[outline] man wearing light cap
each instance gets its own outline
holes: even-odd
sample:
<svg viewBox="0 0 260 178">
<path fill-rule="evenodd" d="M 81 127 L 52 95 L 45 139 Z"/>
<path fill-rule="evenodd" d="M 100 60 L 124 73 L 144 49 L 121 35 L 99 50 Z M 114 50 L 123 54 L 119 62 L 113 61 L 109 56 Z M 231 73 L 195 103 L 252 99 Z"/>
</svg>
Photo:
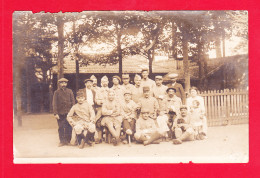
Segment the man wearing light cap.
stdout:
<svg viewBox="0 0 260 178">
<path fill-rule="evenodd" d="M 119 76 L 116 75 L 112 77 L 113 85 L 111 88 L 115 93 L 115 99 L 119 102 L 121 103 L 124 99 L 124 90 L 122 86 L 120 85 L 121 79 Z"/>
<path fill-rule="evenodd" d="M 157 75 L 156 77 L 155 75 L 155 82 L 156 84 L 154 88 L 153 89 L 153 93 L 155 98 L 158 99 L 159 97 L 163 97 L 162 98 L 166 95 L 166 91 L 168 87 L 166 87 L 166 86 L 162 84 L 163 79 L 162 76 Z"/>
<path fill-rule="evenodd" d="M 148 78 L 149 72 L 148 68 L 143 68 L 141 71 L 142 79 L 141 80 L 141 84 L 142 88 L 144 86 L 149 86 L 152 91 L 153 87 L 155 87 L 155 82 L 152 80 Z"/>
<path fill-rule="evenodd" d="M 141 108 L 141 113 L 144 110 L 149 110 L 150 114 L 150 117 L 155 120 L 156 120 L 157 116 L 157 112 L 159 108 L 158 102 L 157 101 L 154 97 L 150 96 L 150 87 L 148 86 L 144 86 L 143 89 L 143 97 L 140 98 L 138 103 L 140 110 Z"/>
<path fill-rule="evenodd" d="M 97 92 L 99 88 L 97 85 L 97 77 L 96 79 L 95 75 L 93 75 L 89 78 L 93 81 L 92 89 L 97 93 Z"/>
<path fill-rule="evenodd" d="M 132 92 L 134 87 L 135 86 L 129 83 L 130 81 L 130 79 L 129 74 L 122 74 L 122 79 L 123 83 L 122 86 L 124 90 L 128 90 Z"/>
<path fill-rule="evenodd" d="M 95 104 L 96 91 L 95 93 L 94 89 L 92 89 L 93 84 L 93 80 L 91 79 L 88 79 L 84 80 L 84 82 L 86 87 L 85 88 L 80 90 L 81 91 L 84 93 L 84 96 L 87 102 L 94 108 Z"/>
<path fill-rule="evenodd" d="M 176 82 L 178 77 L 178 74 L 170 74 L 169 77 L 171 81 L 167 86 L 168 88 L 171 87 L 175 88 L 176 90 L 176 96 L 180 97 L 182 101 L 183 104 L 187 103 L 186 102 L 186 95 L 184 90 L 181 84 L 180 84 Z"/>
<path fill-rule="evenodd" d="M 54 92 L 53 101 L 53 109 L 54 115 L 57 120 L 59 129 L 58 127 L 59 138 L 60 142 L 58 146 L 61 147 L 59 146 L 69 145 L 71 140 L 72 131 L 72 127 L 70 125 L 67 120 L 67 115 L 71 108 L 75 103 L 75 101 L 73 93 L 71 89 L 66 88 L 68 80 L 64 78 L 62 78 L 58 80 L 60 88 L 58 89 Z"/>
<path fill-rule="evenodd" d="M 96 122 L 96 129 L 98 133 L 98 137 L 96 143 L 101 143 L 102 141 L 102 130 L 101 125 L 102 115 L 101 110 L 103 103 L 107 100 L 108 96 L 109 89 L 108 87 L 109 81 L 106 75 L 101 78 L 101 87 L 97 92 L 96 97 L 97 111 L 95 120 Z"/>
</svg>

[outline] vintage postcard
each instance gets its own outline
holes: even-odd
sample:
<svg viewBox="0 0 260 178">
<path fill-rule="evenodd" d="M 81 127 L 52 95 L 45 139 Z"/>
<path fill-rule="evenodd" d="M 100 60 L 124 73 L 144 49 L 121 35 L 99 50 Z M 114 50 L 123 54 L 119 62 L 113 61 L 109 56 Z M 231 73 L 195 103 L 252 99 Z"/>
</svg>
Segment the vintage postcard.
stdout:
<svg viewBox="0 0 260 178">
<path fill-rule="evenodd" d="M 195 163 L 248 163 L 249 157 L 248 51 L 248 11 L 222 11 L 88 11 L 64 13 L 33 13 L 29 11 L 17 11 L 13 13 L 13 109 L 14 113 L 13 126 L 13 143 L 14 163 L 181 163 L 187 163 L 191 161 Z"/>
</svg>

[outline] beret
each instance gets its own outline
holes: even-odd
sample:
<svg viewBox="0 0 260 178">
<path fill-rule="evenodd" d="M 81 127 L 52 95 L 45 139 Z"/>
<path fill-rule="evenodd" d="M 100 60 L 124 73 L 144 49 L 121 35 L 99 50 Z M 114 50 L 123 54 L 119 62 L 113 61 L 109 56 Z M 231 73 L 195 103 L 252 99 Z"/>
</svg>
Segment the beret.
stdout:
<svg viewBox="0 0 260 178">
<path fill-rule="evenodd" d="M 141 111 L 141 113 L 150 113 L 149 109 L 145 108 L 144 107 Z"/>
<path fill-rule="evenodd" d="M 141 79 L 141 76 L 137 74 L 136 74 L 134 78 L 134 80 Z"/>
<path fill-rule="evenodd" d="M 141 74 L 143 71 L 149 71 L 149 69 L 147 68 L 142 68 L 141 70 Z"/>
<path fill-rule="evenodd" d="M 69 81 L 65 78 L 62 78 L 57 81 L 59 82 L 67 82 Z"/>
<path fill-rule="evenodd" d="M 166 91 L 168 94 L 169 90 L 173 89 L 171 90 L 174 90 L 176 93 L 176 89 L 172 87 L 169 87 L 169 89 L 168 87 Z"/>
<path fill-rule="evenodd" d="M 89 78 L 92 79 L 98 79 L 94 76 L 96 75 L 93 75 Z"/>
</svg>

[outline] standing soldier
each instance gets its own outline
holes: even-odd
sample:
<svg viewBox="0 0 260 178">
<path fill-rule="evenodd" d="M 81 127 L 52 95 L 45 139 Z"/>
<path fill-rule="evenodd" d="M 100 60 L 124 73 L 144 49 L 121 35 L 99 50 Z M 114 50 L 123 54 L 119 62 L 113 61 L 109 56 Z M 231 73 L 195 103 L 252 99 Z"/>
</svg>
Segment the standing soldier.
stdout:
<svg viewBox="0 0 260 178">
<path fill-rule="evenodd" d="M 138 103 L 139 99 L 143 96 L 143 88 L 141 86 L 141 76 L 137 74 L 136 73 L 134 80 L 135 84 L 132 92 L 132 100 L 136 103 Z"/>
<path fill-rule="evenodd" d="M 141 112 L 144 110 L 148 110 L 150 114 L 150 117 L 155 120 L 157 119 L 157 113 L 159 109 L 159 106 L 157 101 L 154 97 L 150 96 L 150 88 L 148 86 L 144 86 L 146 87 L 143 87 L 143 97 L 141 97 L 138 103 L 138 105 L 141 110 Z"/>
<path fill-rule="evenodd" d="M 141 81 L 141 85 L 142 87 L 146 86 L 150 86 L 149 87 L 152 91 L 155 86 L 155 82 L 152 80 L 148 78 L 148 73 L 149 75 L 148 70 L 149 72 L 148 68 L 143 68 L 141 72 L 142 77 Z"/>
<path fill-rule="evenodd" d="M 66 88 L 68 80 L 64 78 L 62 78 L 58 80 L 58 81 L 60 88 L 58 89 L 54 92 L 53 101 L 53 109 L 54 115 L 57 120 L 59 129 L 58 127 L 59 138 L 60 142 L 58 146 L 60 147 L 65 145 L 69 145 L 71 140 L 72 132 L 72 128 L 70 124 L 68 123 L 67 119 L 67 115 L 71 108 L 75 103 L 75 101 L 73 93 L 71 89 Z"/>
<path fill-rule="evenodd" d="M 155 77 L 155 82 L 156 84 L 154 88 L 153 89 L 153 93 L 155 98 L 157 99 L 160 97 L 158 96 L 164 97 L 166 94 L 167 86 L 163 85 L 162 83 L 163 79 L 161 75 L 160 77 L 159 75 Z"/>
<path fill-rule="evenodd" d="M 109 81 L 106 75 L 101 78 L 101 87 L 98 91 L 96 97 L 97 111 L 95 120 L 96 122 L 96 129 L 98 133 L 98 137 L 96 141 L 96 143 L 102 143 L 102 134 L 101 121 L 102 117 L 101 119 L 102 114 L 101 110 L 103 103 L 107 100 L 108 96 L 109 89 L 108 87 Z"/>
<path fill-rule="evenodd" d="M 96 79 L 95 75 L 93 75 L 89 78 L 93 81 L 92 89 L 97 93 L 97 92 L 100 87 L 97 86 L 97 77 Z"/>
<path fill-rule="evenodd" d="M 129 83 L 130 81 L 130 79 L 129 74 L 124 74 L 122 75 L 122 79 L 123 83 L 122 86 L 124 90 L 127 90 L 132 92 L 134 87 L 135 86 Z"/>
<path fill-rule="evenodd" d="M 95 101 L 96 93 L 92 87 L 93 85 L 93 80 L 91 79 L 88 79 L 84 80 L 84 82 L 86 87 L 84 89 L 80 89 L 83 90 L 80 92 L 83 92 L 85 98 L 89 105 L 91 105 L 94 109 L 95 103 Z"/>
<path fill-rule="evenodd" d="M 117 76 L 114 76 L 112 77 L 113 85 L 111 88 L 115 93 L 115 100 L 116 100 L 121 103 L 124 99 L 124 90 L 122 86 L 121 84 L 120 86 L 121 79 L 120 77 L 116 75 Z"/>
<path fill-rule="evenodd" d="M 177 80 L 178 74 L 170 74 L 169 77 L 171 81 L 167 86 L 168 88 L 171 87 L 175 88 L 176 90 L 176 95 L 181 98 L 183 104 L 187 103 L 186 102 L 186 95 L 184 90 L 181 84 L 180 84 L 176 82 Z"/>
</svg>

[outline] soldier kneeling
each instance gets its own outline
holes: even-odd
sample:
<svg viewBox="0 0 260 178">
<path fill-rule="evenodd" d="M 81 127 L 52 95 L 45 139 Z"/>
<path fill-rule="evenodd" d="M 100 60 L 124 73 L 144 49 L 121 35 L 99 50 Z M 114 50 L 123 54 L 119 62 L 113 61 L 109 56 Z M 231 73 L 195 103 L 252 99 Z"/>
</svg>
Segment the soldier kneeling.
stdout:
<svg viewBox="0 0 260 178">
<path fill-rule="evenodd" d="M 78 103 L 73 106 L 67 116 L 68 121 L 72 127 L 76 134 L 77 141 L 80 149 L 84 148 L 85 143 L 86 143 L 91 146 L 93 146 L 94 142 L 94 136 L 96 128 L 95 127 L 95 113 L 93 107 L 89 105 L 87 101 L 85 101 L 84 93 L 81 91 L 79 91 L 76 98 Z"/>
</svg>

